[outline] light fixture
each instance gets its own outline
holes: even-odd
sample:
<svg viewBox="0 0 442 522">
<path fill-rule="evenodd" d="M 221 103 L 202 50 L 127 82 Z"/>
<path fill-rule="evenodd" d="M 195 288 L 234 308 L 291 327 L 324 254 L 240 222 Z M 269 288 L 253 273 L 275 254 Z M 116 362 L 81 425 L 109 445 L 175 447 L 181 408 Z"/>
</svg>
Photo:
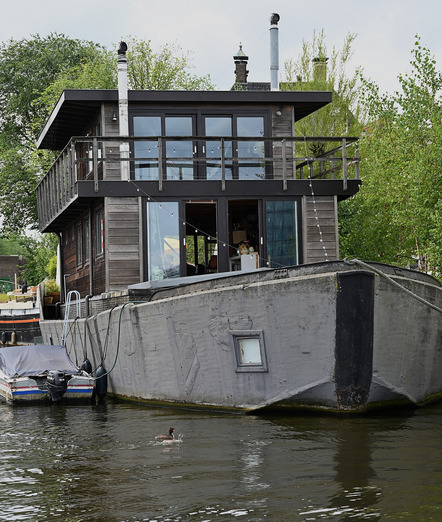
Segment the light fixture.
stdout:
<svg viewBox="0 0 442 522">
<path fill-rule="evenodd" d="M 115 110 L 112 115 L 112 121 L 115 121 L 113 122 L 117 121 L 117 114 Z"/>
</svg>

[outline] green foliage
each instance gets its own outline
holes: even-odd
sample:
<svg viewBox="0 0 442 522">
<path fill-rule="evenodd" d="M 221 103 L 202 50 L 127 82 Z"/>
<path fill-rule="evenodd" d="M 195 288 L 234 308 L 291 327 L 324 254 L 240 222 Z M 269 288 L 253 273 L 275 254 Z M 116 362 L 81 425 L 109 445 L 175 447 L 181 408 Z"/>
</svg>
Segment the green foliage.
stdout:
<svg viewBox="0 0 442 522">
<path fill-rule="evenodd" d="M 60 288 L 59 286 L 54 279 L 45 279 L 44 284 L 44 294 L 47 295 L 60 292 Z"/>
<path fill-rule="evenodd" d="M 346 69 L 353 53 L 352 48 L 356 35 L 348 33 L 342 47 L 339 51 L 334 46 L 330 53 L 327 48 L 324 31 L 318 33 L 314 32 L 312 42 L 303 41 L 301 55 L 296 61 L 292 59 L 286 61 L 284 65 L 287 82 L 283 84 L 284 89 L 306 91 L 333 91 L 333 102 L 295 124 L 295 134 L 299 136 L 359 136 L 363 127 L 364 115 L 358 100 L 360 89 L 359 75 L 356 70 L 350 77 Z M 319 144 L 319 150 L 309 151 L 317 156 L 326 150 L 326 144 Z"/>
<path fill-rule="evenodd" d="M 56 152 L 36 150 L 35 143 L 46 121 L 64 89 L 117 89 L 117 53 L 93 42 L 67 38 L 62 34 L 53 33 L 46 37 L 35 35 L 28 39 L 0 43 L 0 212 L 4 217 L 2 234 L 19 234 L 26 228 L 37 229 L 36 187 L 55 159 Z M 149 41 L 130 39 L 128 56 L 130 87 L 137 89 L 213 89 L 208 77 L 199 78 L 188 73 L 190 58 L 188 53 L 183 53 L 179 47 L 166 45 L 157 53 L 153 52 Z"/>
<path fill-rule="evenodd" d="M 32 134 L 31 130 L 35 121 L 47 119 L 48 108 L 39 102 L 39 98 L 44 89 L 57 79 L 59 74 L 86 61 L 97 45 L 92 42 L 69 39 L 62 34 L 52 33 L 44 38 L 34 34 L 30 39 L 12 40 L 0 44 L 0 111 L 2 115 L 2 135 L 4 131 L 16 144 L 22 144 L 37 136 Z"/>
<path fill-rule="evenodd" d="M 417 264 L 419 269 L 442 273 L 442 204 L 441 200 L 442 190 L 442 110 L 441 106 L 442 76 L 430 51 L 422 46 L 418 37 L 412 53 L 411 73 L 399 77 L 402 90 L 391 95 L 381 95 L 378 86 L 362 77 L 364 88 L 362 100 L 373 122 L 367 128 L 361 146 L 363 186 L 360 192 L 353 200 L 341 203 L 341 251 L 344 255 L 405 265 Z"/>
<path fill-rule="evenodd" d="M 18 238 L 19 243 L 22 249 L 22 254 L 27 262 L 21 273 L 21 278 L 27 281 L 29 285 L 37 285 L 51 274 L 48 272 L 49 264 L 56 254 L 58 239 L 54 234 L 45 234 L 44 236 L 36 238 L 26 236 L 22 236 Z"/>
<path fill-rule="evenodd" d="M 21 252 L 21 248 L 19 244 L 16 240 L 8 238 L 0 238 L 0 255 L 19 255 Z"/>
<path fill-rule="evenodd" d="M 48 87 L 67 71 L 80 68 L 99 52 L 100 47 L 91 42 L 70 39 L 62 35 L 54 33 L 44 38 L 34 34 L 30 39 L 12 40 L 0 44 L 0 134 L 0 213 L 4 216 L 3 233 L 21 233 L 23 229 L 29 227 L 36 228 L 37 217 L 35 188 L 54 155 L 35 150 L 35 142 L 42 127 L 52 109 L 41 96 Z"/>
<path fill-rule="evenodd" d="M 57 263 L 58 259 L 57 255 L 53 255 L 50 259 L 48 264 L 46 268 L 49 278 L 54 279 L 56 278 L 57 268 Z"/>
<path fill-rule="evenodd" d="M 138 40 L 131 38 L 127 38 L 128 49 L 127 53 L 128 67 L 128 76 L 129 88 L 134 89 L 167 90 L 212 90 L 213 86 L 210 81 L 210 76 L 199 77 L 189 74 L 189 68 L 191 67 L 190 52 L 184 53 L 181 47 L 177 45 L 166 44 L 157 52 L 153 51 L 150 40 Z"/>
<path fill-rule="evenodd" d="M 98 47 L 94 47 L 91 51 L 86 60 L 61 72 L 51 84 L 44 89 L 39 97 L 39 103 L 43 106 L 47 108 L 46 113 L 54 107 L 64 89 L 117 89 L 117 77 L 115 53 L 103 48 Z M 44 121 L 38 122 L 41 130 Z"/>
</svg>

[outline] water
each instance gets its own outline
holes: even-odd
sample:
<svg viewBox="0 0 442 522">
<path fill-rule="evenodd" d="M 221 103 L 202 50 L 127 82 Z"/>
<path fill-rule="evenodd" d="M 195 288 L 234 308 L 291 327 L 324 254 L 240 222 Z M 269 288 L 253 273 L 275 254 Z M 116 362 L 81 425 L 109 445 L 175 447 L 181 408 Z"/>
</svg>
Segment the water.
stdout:
<svg viewBox="0 0 442 522">
<path fill-rule="evenodd" d="M 0 520 L 64 521 L 208 521 L 241 520 L 247 521 L 394 520 L 442 520 L 442 405 L 404 412 L 353 418 L 341 418 L 314 416 L 272 417 L 225 415 L 157 409 L 108 402 L 98 406 L 44 406 L 12 407 L 0 404 Z M 184 435 L 182 444 L 165 445 L 154 440 L 156 434 L 167 431 L 171 426 Z"/>
</svg>

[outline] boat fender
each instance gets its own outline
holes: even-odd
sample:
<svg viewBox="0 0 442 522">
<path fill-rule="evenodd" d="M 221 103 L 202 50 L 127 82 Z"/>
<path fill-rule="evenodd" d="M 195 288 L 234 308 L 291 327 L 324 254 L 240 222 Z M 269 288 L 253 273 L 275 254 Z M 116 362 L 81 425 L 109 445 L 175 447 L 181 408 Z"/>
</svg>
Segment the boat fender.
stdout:
<svg viewBox="0 0 442 522">
<path fill-rule="evenodd" d="M 107 392 L 107 372 L 104 367 L 100 365 L 97 370 L 96 373 L 96 378 L 95 385 L 96 393 L 99 399 L 102 400 L 106 396 Z"/>
<path fill-rule="evenodd" d="M 1 334 L 1 342 L 4 346 L 6 343 L 6 333 L 4 330 Z"/>
<path fill-rule="evenodd" d="M 81 363 L 80 369 L 90 374 L 92 371 L 92 367 L 91 363 L 87 357 L 82 364 Z"/>
<path fill-rule="evenodd" d="M 11 343 L 15 345 L 16 343 L 16 332 L 12 332 L 11 335 Z"/>
</svg>

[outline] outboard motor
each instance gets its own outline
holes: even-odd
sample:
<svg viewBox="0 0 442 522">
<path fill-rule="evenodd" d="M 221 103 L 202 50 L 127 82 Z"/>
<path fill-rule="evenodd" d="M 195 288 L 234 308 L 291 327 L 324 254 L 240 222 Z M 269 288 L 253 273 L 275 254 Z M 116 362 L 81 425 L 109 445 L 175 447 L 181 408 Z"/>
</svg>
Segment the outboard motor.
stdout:
<svg viewBox="0 0 442 522">
<path fill-rule="evenodd" d="M 59 401 L 67 390 L 67 381 L 66 376 L 64 372 L 59 370 L 52 370 L 48 372 L 47 379 L 47 385 L 49 396 L 53 402 Z"/>
</svg>

